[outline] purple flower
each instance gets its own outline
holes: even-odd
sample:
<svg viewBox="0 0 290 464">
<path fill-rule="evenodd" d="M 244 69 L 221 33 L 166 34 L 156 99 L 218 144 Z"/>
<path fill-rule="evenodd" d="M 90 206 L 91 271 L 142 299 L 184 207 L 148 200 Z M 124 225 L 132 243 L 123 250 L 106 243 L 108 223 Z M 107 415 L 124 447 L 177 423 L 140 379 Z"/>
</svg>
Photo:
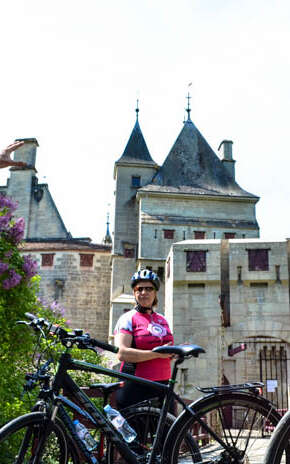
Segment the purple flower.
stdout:
<svg viewBox="0 0 290 464">
<path fill-rule="evenodd" d="M 11 215 L 9 214 L 5 214 L 7 215 L 0 216 L 0 232 L 5 231 L 8 229 L 9 223 L 11 219 Z"/>
<path fill-rule="evenodd" d="M 5 258 L 9 259 L 12 255 L 13 254 L 12 250 L 8 250 L 8 251 L 4 253 Z"/>
<path fill-rule="evenodd" d="M 15 223 L 8 232 L 9 234 L 10 239 L 16 244 L 20 242 L 23 238 L 24 237 L 24 233 L 25 223 L 24 218 L 18 218 Z"/>
<path fill-rule="evenodd" d="M 9 266 L 8 265 L 7 263 L 1 262 L 0 263 L 0 275 L 7 271 Z"/>
<path fill-rule="evenodd" d="M 9 272 L 9 276 L 7 279 L 3 280 L 2 285 L 5 290 L 8 290 L 12 288 L 17 286 L 20 282 L 22 278 L 22 276 L 17 273 L 12 269 Z"/>
<path fill-rule="evenodd" d="M 9 209 L 11 213 L 15 211 L 16 210 L 18 206 L 18 202 L 15 201 L 11 198 L 6 196 L 0 195 L 0 209 L 6 208 Z"/>
<path fill-rule="evenodd" d="M 54 313 L 56 313 L 62 316 L 63 317 L 65 313 L 65 309 L 56 301 L 53 301 L 50 305 L 50 310 Z"/>
<path fill-rule="evenodd" d="M 22 267 L 28 279 L 32 278 L 33 276 L 37 274 L 37 261 L 33 260 L 30 255 L 25 255 L 24 258 L 24 262 Z"/>
</svg>

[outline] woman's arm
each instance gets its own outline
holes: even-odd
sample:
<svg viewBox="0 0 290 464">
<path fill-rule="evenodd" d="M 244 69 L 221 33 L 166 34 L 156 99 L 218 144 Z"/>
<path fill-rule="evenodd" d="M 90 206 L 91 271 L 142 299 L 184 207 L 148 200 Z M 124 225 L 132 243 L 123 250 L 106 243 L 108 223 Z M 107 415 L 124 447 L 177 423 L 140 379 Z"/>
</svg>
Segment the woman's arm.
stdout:
<svg viewBox="0 0 290 464">
<path fill-rule="evenodd" d="M 26 166 L 26 163 L 19 161 L 13 161 L 11 158 L 11 153 L 19 148 L 24 145 L 24 141 L 19 141 L 11 144 L 0 152 L 0 168 L 3 168 L 11 166 L 18 166 L 23 167 L 21 166 Z"/>
<path fill-rule="evenodd" d="M 156 353 L 150 350 L 142 350 L 131 347 L 132 341 L 132 337 L 130 334 L 120 333 L 115 336 L 115 344 L 119 349 L 117 356 L 120 361 L 123 361 L 137 363 L 154 359 L 159 358 L 173 358 L 172 354 L 164 354 Z"/>
</svg>

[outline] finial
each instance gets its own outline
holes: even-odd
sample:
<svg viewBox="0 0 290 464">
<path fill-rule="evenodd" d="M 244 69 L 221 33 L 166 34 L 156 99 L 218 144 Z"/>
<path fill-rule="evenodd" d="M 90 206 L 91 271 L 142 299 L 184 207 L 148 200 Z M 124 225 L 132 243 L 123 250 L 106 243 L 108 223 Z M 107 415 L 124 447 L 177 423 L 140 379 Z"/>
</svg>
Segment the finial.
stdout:
<svg viewBox="0 0 290 464">
<path fill-rule="evenodd" d="M 187 120 L 189 121 L 191 119 L 190 116 L 191 109 L 190 106 L 190 101 L 191 97 L 189 92 L 189 88 L 192 84 L 192 83 L 191 81 L 188 85 L 188 96 L 187 94 L 186 98 L 188 101 L 187 108 L 185 109 L 188 114 L 188 116 Z"/>
<path fill-rule="evenodd" d="M 187 120 L 190 120 L 190 111 L 191 113 L 190 102 L 191 97 L 188 91 L 188 94 L 186 98 L 187 98 L 188 102 L 186 110 L 188 114 L 188 116 Z"/>
<path fill-rule="evenodd" d="M 109 218 L 109 210 L 107 213 L 107 219 L 106 226 L 107 224 L 106 230 L 106 234 L 103 241 L 104 244 L 110 244 L 112 243 L 112 239 L 110 233 L 109 227 L 110 223 Z M 110 204 L 108 204 L 108 207 L 110 207 Z"/>
<path fill-rule="evenodd" d="M 139 106 L 139 100 L 137 97 L 137 103 L 136 108 L 135 112 L 136 110 L 136 119 L 138 120 Z"/>
</svg>

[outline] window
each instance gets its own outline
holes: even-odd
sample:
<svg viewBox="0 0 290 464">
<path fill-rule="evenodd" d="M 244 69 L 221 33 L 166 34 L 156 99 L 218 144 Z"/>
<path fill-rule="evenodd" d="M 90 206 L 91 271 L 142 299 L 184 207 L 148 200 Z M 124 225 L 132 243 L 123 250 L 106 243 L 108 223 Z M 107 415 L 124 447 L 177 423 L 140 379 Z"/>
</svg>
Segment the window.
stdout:
<svg viewBox="0 0 290 464">
<path fill-rule="evenodd" d="M 224 238 L 227 239 L 234 239 L 236 235 L 235 233 L 229 232 L 225 232 L 224 234 Z"/>
<path fill-rule="evenodd" d="M 164 238 L 167 239 L 173 239 L 174 237 L 174 232 L 175 232 L 174 230 L 164 229 Z"/>
<path fill-rule="evenodd" d="M 42 260 L 41 262 L 41 266 L 46 267 L 52 267 L 53 265 L 54 257 L 54 253 L 50 253 L 48 254 L 42 254 L 41 256 Z"/>
<path fill-rule="evenodd" d="M 188 286 L 188 288 L 200 289 L 204 289 L 205 288 L 205 284 L 203 283 L 189 283 Z"/>
<path fill-rule="evenodd" d="M 132 187 L 136 187 L 137 188 L 141 186 L 141 177 L 139 176 L 132 176 Z"/>
<path fill-rule="evenodd" d="M 125 248 L 124 251 L 124 256 L 127 258 L 134 258 L 135 256 L 134 248 Z"/>
<path fill-rule="evenodd" d="M 158 267 L 157 272 L 157 274 L 160 280 L 163 281 L 164 277 L 164 268 L 162 267 Z"/>
<path fill-rule="evenodd" d="M 237 281 L 240 285 L 242 282 L 242 266 L 237 266 Z"/>
<path fill-rule="evenodd" d="M 206 251 L 202 250 L 198 250 L 200 251 L 187 251 L 186 254 L 186 271 L 189 272 L 206 272 Z"/>
<path fill-rule="evenodd" d="M 276 283 L 281 283 L 280 272 L 280 265 L 275 265 L 276 281 Z"/>
<path fill-rule="evenodd" d="M 80 254 L 80 266 L 83 267 L 92 267 L 93 265 L 93 254 Z"/>
<path fill-rule="evenodd" d="M 170 276 L 170 257 L 167 262 L 166 277 L 169 278 Z"/>
<path fill-rule="evenodd" d="M 251 250 L 247 250 L 248 252 L 248 259 L 249 271 L 268 271 L 269 269 L 268 254 L 269 249 L 253 249 Z"/>
<path fill-rule="evenodd" d="M 205 231 L 194 231 L 194 239 L 205 239 Z"/>
</svg>

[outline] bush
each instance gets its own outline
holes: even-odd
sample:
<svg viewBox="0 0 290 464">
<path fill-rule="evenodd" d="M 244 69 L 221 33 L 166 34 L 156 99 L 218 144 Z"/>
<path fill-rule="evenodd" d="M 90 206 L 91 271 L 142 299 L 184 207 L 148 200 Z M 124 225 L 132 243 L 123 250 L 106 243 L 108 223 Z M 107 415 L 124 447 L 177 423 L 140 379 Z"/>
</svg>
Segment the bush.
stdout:
<svg viewBox="0 0 290 464">
<path fill-rule="evenodd" d="M 12 216 L 18 205 L 11 198 L 0 195 L 0 325 L 1 329 L 0 352 L 0 396 L 1 400 L 0 417 L 0 425 L 17 416 L 30 410 L 30 405 L 27 397 L 22 398 L 23 385 L 25 373 L 30 370 L 32 366 L 31 362 L 35 343 L 35 337 L 30 329 L 15 323 L 19 320 L 23 320 L 26 311 L 46 318 L 53 322 L 65 324 L 64 311 L 57 302 L 46 304 L 37 297 L 40 278 L 37 274 L 37 264 L 29 255 L 21 256 L 20 247 L 24 234 L 24 222 L 23 218 L 15 220 Z M 93 353 L 74 349 L 73 353 L 76 357 L 96 363 L 104 363 L 104 358 Z M 84 385 L 90 380 L 90 373 L 79 374 L 77 380 Z M 54 354 L 57 358 L 58 353 L 62 347 L 58 343 L 54 349 Z"/>
<path fill-rule="evenodd" d="M 0 196 L 0 316 L 1 338 L 0 365 L 0 391 L 1 399 L 0 424 L 17 415 L 26 408 L 20 399 L 22 388 L 23 370 L 27 365 L 27 353 L 31 351 L 32 335 L 28 331 L 24 332 L 22 327 L 16 325 L 16 320 L 23 319 L 25 311 L 34 312 L 38 306 L 36 296 L 39 279 L 36 275 L 36 263 L 28 256 L 21 257 L 18 247 L 24 235 L 24 222 L 22 218 L 15 220 L 13 214 L 17 207 L 17 203 L 7 197 Z"/>
</svg>

